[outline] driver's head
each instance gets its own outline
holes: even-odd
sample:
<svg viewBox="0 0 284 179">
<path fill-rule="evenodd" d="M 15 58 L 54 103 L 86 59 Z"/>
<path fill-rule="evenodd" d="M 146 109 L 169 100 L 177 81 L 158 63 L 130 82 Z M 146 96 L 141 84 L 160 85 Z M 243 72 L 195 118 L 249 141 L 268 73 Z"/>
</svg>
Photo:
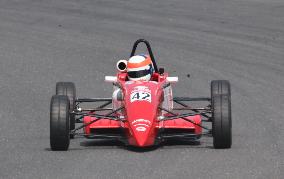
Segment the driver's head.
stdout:
<svg viewBox="0 0 284 179">
<path fill-rule="evenodd" d="M 149 81 L 154 71 L 151 59 L 149 56 L 150 55 L 135 55 L 130 58 L 127 64 L 127 71 L 129 80 L 136 81 L 140 80 L 141 81 Z"/>
</svg>

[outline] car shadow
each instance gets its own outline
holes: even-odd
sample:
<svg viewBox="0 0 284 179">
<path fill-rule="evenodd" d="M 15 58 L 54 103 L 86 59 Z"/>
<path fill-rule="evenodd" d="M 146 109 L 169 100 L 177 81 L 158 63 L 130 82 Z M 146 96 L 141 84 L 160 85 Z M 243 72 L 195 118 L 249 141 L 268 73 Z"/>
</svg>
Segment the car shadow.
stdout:
<svg viewBox="0 0 284 179">
<path fill-rule="evenodd" d="M 72 147 L 68 149 L 71 150 L 86 150 L 86 148 L 91 149 L 99 149 L 97 150 L 106 149 L 121 149 L 139 153 L 155 151 L 155 150 L 159 149 L 163 150 L 181 148 L 189 148 L 210 149 L 214 149 L 212 142 L 206 141 L 201 141 L 203 142 L 197 141 L 176 140 L 167 140 L 162 142 L 158 145 L 147 147 L 142 147 L 128 146 L 123 143 L 123 142 L 116 140 L 111 140 L 113 139 L 107 140 L 90 139 L 81 142 L 78 144 L 82 147 L 74 148 Z M 49 148 L 45 148 L 46 151 L 51 151 L 51 149 Z M 85 148 L 80 148 L 83 147 Z"/>
<path fill-rule="evenodd" d="M 160 147 L 164 149 L 182 148 L 192 148 L 209 149 L 214 149 L 213 146 L 213 144 L 207 141 L 194 141 L 178 140 L 168 140 L 160 144 Z"/>
<path fill-rule="evenodd" d="M 101 149 L 102 148 L 106 148 L 104 149 L 111 148 L 122 148 L 124 147 L 124 143 L 120 142 L 122 141 L 114 140 L 100 140 L 92 139 L 88 139 L 88 140 L 80 142 L 80 146 L 85 147 L 96 147 Z"/>
<path fill-rule="evenodd" d="M 187 148 L 189 147 L 194 148 L 198 148 L 213 149 L 212 144 L 210 144 L 206 142 L 195 141 L 175 140 L 170 140 L 164 141 L 162 142 L 158 145 L 147 147 L 142 147 L 128 146 L 126 145 L 122 142 L 115 140 L 86 140 L 88 141 L 84 141 L 80 142 L 80 146 L 89 148 L 104 149 L 110 149 L 117 148 L 124 149 L 129 151 L 141 153 L 154 151 L 158 149 L 162 149 L 181 148 Z"/>
</svg>

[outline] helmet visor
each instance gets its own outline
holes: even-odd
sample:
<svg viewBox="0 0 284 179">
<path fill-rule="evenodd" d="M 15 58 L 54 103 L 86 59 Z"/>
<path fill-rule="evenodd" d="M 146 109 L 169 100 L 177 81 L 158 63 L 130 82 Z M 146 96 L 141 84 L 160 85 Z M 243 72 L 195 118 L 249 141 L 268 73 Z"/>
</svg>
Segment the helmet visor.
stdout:
<svg viewBox="0 0 284 179">
<path fill-rule="evenodd" d="M 148 70 L 133 71 L 128 71 L 128 76 L 131 78 L 138 78 L 143 77 L 147 75 L 151 74 L 151 69 L 146 69 Z"/>
</svg>

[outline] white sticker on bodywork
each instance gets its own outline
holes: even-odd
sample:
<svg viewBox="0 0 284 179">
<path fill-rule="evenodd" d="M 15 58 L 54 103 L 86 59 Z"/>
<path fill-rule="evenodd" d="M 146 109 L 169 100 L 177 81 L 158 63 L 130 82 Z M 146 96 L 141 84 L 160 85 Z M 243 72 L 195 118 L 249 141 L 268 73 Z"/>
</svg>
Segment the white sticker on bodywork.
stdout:
<svg viewBox="0 0 284 179">
<path fill-rule="evenodd" d="M 135 87 L 133 91 L 131 93 L 130 98 L 130 102 L 139 101 L 147 101 L 151 103 L 151 90 L 147 89 L 149 88 L 145 86 L 138 86 L 136 87 Z"/>
<path fill-rule="evenodd" d="M 135 129 L 140 132 L 145 132 L 147 129 L 148 128 L 150 127 L 151 123 L 149 120 L 143 119 L 138 119 L 134 120 L 131 124 L 136 127 L 135 128 Z"/>
<path fill-rule="evenodd" d="M 140 127 L 136 127 L 136 130 L 140 132 L 142 132 L 146 131 L 146 128 L 142 126 L 138 126 Z"/>
</svg>

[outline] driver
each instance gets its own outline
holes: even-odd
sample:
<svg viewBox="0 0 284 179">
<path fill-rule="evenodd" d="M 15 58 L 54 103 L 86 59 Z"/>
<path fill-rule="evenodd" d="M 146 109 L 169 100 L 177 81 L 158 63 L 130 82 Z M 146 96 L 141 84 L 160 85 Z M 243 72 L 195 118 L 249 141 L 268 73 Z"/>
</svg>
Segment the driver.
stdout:
<svg viewBox="0 0 284 179">
<path fill-rule="evenodd" d="M 129 80 L 132 81 L 147 81 L 151 80 L 151 78 L 154 72 L 152 61 L 149 55 L 145 55 L 141 54 L 142 55 L 136 55 L 131 57 L 127 62 L 124 60 L 126 62 L 126 70 L 128 77 Z M 113 99 L 116 101 L 121 101 L 123 98 L 122 92 L 120 88 L 117 88 L 113 93 Z M 116 102 L 114 102 L 113 105 L 114 105 L 114 109 L 117 109 L 120 104 Z M 125 66 L 124 66 L 119 70 L 123 71 L 125 70 L 124 68 Z"/>
<path fill-rule="evenodd" d="M 148 55 L 140 54 L 142 55 L 137 55 L 133 56 L 128 60 L 127 67 L 127 71 L 128 77 L 130 81 L 148 81 L 150 80 L 152 75 L 154 72 L 154 70 L 152 62 L 150 56 Z"/>
</svg>

